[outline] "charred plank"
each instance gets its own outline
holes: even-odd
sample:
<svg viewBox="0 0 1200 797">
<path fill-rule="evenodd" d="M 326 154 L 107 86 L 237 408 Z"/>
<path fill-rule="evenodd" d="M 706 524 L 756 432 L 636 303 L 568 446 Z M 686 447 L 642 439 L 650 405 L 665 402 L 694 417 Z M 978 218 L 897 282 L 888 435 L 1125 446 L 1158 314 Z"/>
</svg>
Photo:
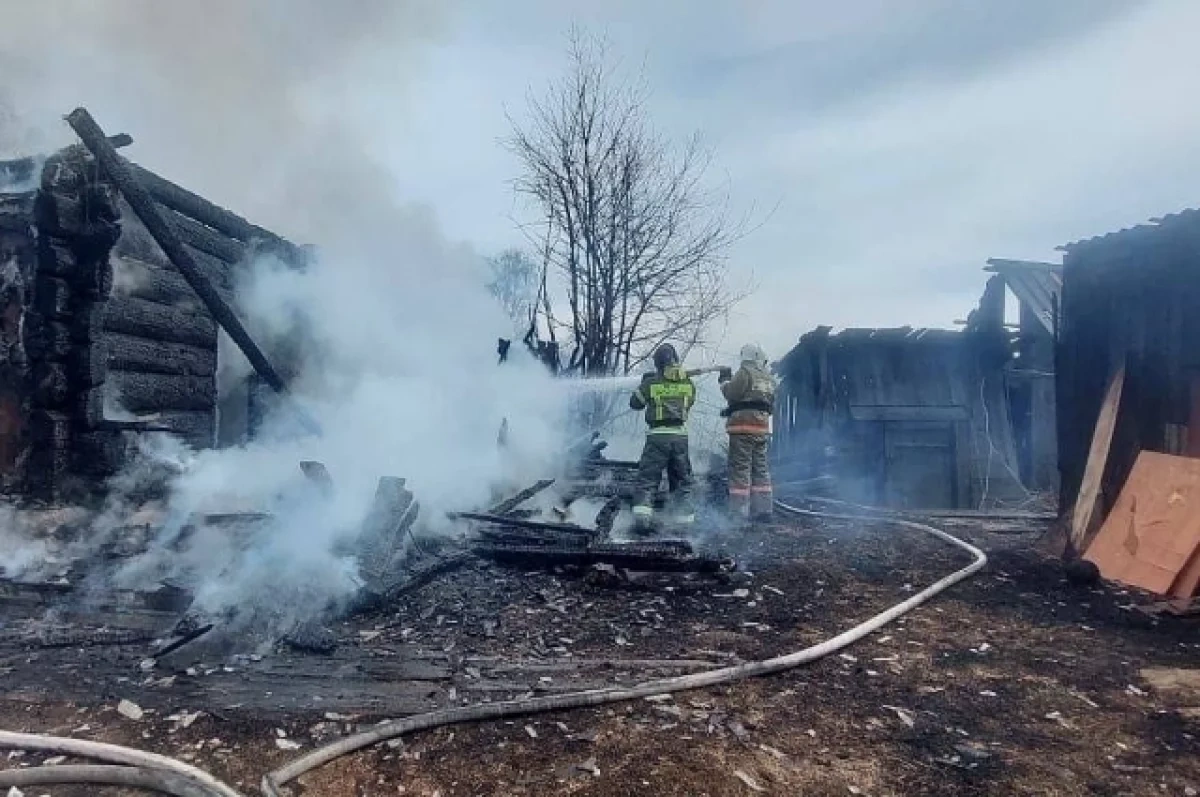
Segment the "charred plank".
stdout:
<svg viewBox="0 0 1200 797">
<path fill-rule="evenodd" d="M 587 548 L 536 546 L 478 545 L 473 548 L 475 553 L 502 563 L 524 566 L 587 566 L 605 564 L 624 569 L 638 571 L 725 573 L 735 568 L 733 560 L 693 554 L 682 554 L 669 546 L 660 550 L 636 544 L 609 544 L 604 546 L 591 546 Z"/>
<path fill-rule="evenodd" d="M 539 481 L 498 504 L 490 509 L 489 513 L 495 515 L 505 515 L 517 508 L 521 504 L 553 485 L 555 479 L 548 479 Z"/>
</svg>

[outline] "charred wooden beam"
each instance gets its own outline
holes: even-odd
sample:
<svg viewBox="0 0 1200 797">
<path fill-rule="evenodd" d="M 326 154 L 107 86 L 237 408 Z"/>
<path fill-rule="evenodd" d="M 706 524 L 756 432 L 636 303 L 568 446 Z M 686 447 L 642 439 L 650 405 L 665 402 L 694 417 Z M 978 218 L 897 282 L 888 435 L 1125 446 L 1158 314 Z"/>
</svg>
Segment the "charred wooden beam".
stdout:
<svg viewBox="0 0 1200 797">
<path fill-rule="evenodd" d="M 399 558 L 404 548 L 404 540 L 417 517 L 419 509 L 412 493 L 405 488 L 405 479 L 394 477 L 380 477 L 372 507 L 364 521 L 360 538 L 358 559 L 360 572 L 366 582 L 367 591 L 374 594 L 381 594 L 387 591 L 387 586 L 394 577 Z"/>
<path fill-rule="evenodd" d="M 554 478 L 539 481 L 498 504 L 490 509 L 489 513 L 495 515 L 506 515 L 523 503 L 554 484 Z"/>
<path fill-rule="evenodd" d="M 468 520 L 504 526 L 529 529 L 548 532 L 556 532 L 560 534 L 590 536 L 594 534 L 594 530 L 570 524 L 547 522 L 488 513 L 461 512 L 448 515 L 452 519 Z"/>
<path fill-rule="evenodd" d="M 217 338 L 217 325 L 207 313 L 188 311 L 169 306 L 126 297 L 115 297 L 105 302 L 96 304 L 78 315 L 75 332 L 77 339 L 94 342 L 102 339 L 110 333 L 120 333 L 125 335 L 215 349 Z"/>
<path fill-rule="evenodd" d="M 618 568 L 637 571 L 725 573 L 735 569 L 735 563 L 731 559 L 680 553 L 678 548 L 673 546 L 656 547 L 646 544 L 635 543 L 631 544 L 614 544 L 584 548 L 564 547 L 477 545 L 472 550 L 477 554 L 504 563 L 526 566 L 589 566 L 597 564 L 607 564 Z"/>
<path fill-rule="evenodd" d="M 304 259 L 301 250 L 293 244 L 231 212 L 130 161 L 130 170 L 159 204 L 200 222 L 218 232 L 248 245 L 259 244 L 272 251 L 278 252 L 282 259 L 296 265 L 302 264 Z"/>
<path fill-rule="evenodd" d="M 219 294 L 188 252 L 179 237 L 159 210 L 153 199 L 106 139 L 103 132 L 85 109 L 77 108 L 66 119 L 124 196 L 164 252 L 200 297 L 216 321 L 229 335 L 242 351 L 256 371 L 271 388 L 280 393 L 285 393 L 287 389 L 282 378 L 252 338 L 231 307 Z"/>
</svg>

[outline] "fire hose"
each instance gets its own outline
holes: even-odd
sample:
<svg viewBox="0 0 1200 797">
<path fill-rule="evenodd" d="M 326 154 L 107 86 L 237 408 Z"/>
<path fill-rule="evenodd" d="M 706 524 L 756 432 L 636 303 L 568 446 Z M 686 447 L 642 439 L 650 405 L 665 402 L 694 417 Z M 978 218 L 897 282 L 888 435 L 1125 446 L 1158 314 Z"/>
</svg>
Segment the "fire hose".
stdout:
<svg viewBox="0 0 1200 797">
<path fill-rule="evenodd" d="M 986 565 L 987 557 L 980 549 L 944 531 L 920 522 L 892 517 L 878 519 L 929 534 L 972 555 L 974 561 L 879 614 L 823 642 L 795 652 L 763 660 L 688 675 L 654 680 L 628 688 L 615 688 L 446 709 L 391 721 L 316 750 L 264 776 L 261 787 L 266 797 L 282 797 L 280 788 L 310 771 L 363 748 L 416 731 L 462 723 L 597 706 L 715 686 L 786 671 L 835 653 L 875 632 L 954 585 L 975 574 Z M 239 793 L 202 770 L 168 757 L 115 745 L 65 738 L 0 731 L 0 747 L 58 753 L 104 761 L 118 766 L 48 766 L 0 772 L 0 787 L 73 783 L 130 786 L 183 797 L 241 797 Z M 860 520 L 864 515 L 840 514 L 801 509 L 776 501 L 776 508 L 786 515 L 838 520 Z"/>
<path fill-rule="evenodd" d="M 0 748 L 57 753 L 107 762 L 119 766 L 43 766 L 29 769 L 0 772 L 0 788 L 27 785 L 42 785 L 54 783 L 89 783 L 105 785 L 122 785 L 151 790 L 180 797 L 242 797 L 239 793 L 204 771 L 169 757 L 116 745 L 68 738 L 0 731 Z"/>
<path fill-rule="evenodd" d="M 681 676 L 654 680 L 628 688 L 614 688 L 445 709 L 389 721 L 316 750 L 264 776 L 261 789 L 267 797 L 282 797 L 280 790 L 284 785 L 338 758 L 378 743 L 413 732 L 456 724 L 596 706 L 727 684 L 745 679 L 779 673 L 813 662 L 841 650 L 875 632 L 952 586 L 972 576 L 986 565 L 988 559 L 982 550 L 946 532 L 926 524 L 899 518 L 878 518 L 902 527 L 922 532 L 972 554 L 972 562 L 879 614 L 823 642 L 795 652 L 768 659 Z M 863 515 L 839 514 L 800 509 L 776 500 L 775 507 L 786 515 L 838 520 L 861 520 Z"/>
</svg>

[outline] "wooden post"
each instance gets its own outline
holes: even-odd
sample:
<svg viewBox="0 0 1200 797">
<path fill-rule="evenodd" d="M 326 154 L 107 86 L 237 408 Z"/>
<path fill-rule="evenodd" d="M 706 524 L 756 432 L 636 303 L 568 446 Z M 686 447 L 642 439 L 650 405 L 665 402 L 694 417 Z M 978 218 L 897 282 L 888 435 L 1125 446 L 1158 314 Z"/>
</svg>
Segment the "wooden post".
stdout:
<svg viewBox="0 0 1200 797">
<path fill-rule="evenodd" d="M 1096 423 L 1082 481 L 1072 517 L 1070 540 L 1070 548 L 1080 555 L 1085 552 L 1101 490 L 1104 472 L 1109 458 L 1110 449 L 1117 420 L 1125 378 L 1125 365 L 1123 361 L 1109 383 Z"/>
<path fill-rule="evenodd" d="M 218 324 L 230 335 L 256 371 L 271 388 L 280 394 L 288 392 L 284 381 L 251 337 L 228 303 L 223 299 L 197 264 L 156 206 L 150 195 L 133 174 L 86 109 L 78 108 L 66 117 L 68 122 L 128 202 L 156 242 L 199 297 Z"/>
</svg>

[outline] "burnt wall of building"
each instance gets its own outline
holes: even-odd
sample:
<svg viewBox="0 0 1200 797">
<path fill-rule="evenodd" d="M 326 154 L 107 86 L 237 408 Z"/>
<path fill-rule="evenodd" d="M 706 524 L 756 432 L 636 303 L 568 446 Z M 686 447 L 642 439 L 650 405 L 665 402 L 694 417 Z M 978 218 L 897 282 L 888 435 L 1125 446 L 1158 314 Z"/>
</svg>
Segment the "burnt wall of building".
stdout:
<svg viewBox="0 0 1200 797">
<path fill-rule="evenodd" d="M 1013 474 L 1015 457 L 1004 394 L 1003 357 L 983 346 L 982 336 L 935 330 L 846 330 L 832 337 L 824 328 L 805 336 L 781 363 L 773 454 L 780 482 L 830 475 L 837 479 L 839 498 L 889 506 L 977 506 L 982 501 L 997 503 L 1023 498 L 1023 489 Z M 998 341 L 999 352 L 1006 351 L 1004 341 Z"/>
<path fill-rule="evenodd" d="M 13 190 L 12 164 L 0 163 L 0 250 L 0 491 L 10 494 L 56 501 L 85 499 L 126 463 L 139 434 L 148 431 L 169 431 L 197 449 L 218 443 L 218 330 L 212 316 L 84 149 L 72 146 L 42 161 L 20 161 L 20 190 Z M 198 265 L 226 302 L 236 308 L 233 276 L 262 242 L 296 261 L 298 248 L 137 166 L 133 166 Z M 234 409 L 228 443 L 243 442 L 257 410 L 250 385 L 224 398 Z M 286 375 L 288 362 L 276 365 Z"/>
<path fill-rule="evenodd" d="M 34 289 L 38 273 L 33 214 L 36 191 L 0 192 L 0 491 L 11 492 L 22 489 L 29 452 L 29 435 L 28 420 L 32 403 L 32 384 L 31 367 L 23 333 L 26 317 L 35 300 Z"/>
<path fill-rule="evenodd" d="M 90 387 L 89 376 L 79 368 L 79 353 L 88 346 L 81 322 L 104 307 L 113 281 L 107 255 L 119 232 L 115 192 L 78 148 L 69 148 L 47 159 L 39 175 L 31 175 L 36 190 L 6 197 L 3 215 L 3 334 L 3 384 L 0 470 L 5 491 L 50 500 L 74 497 L 79 491 L 76 450 L 83 430 L 83 398 Z"/>
<path fill-rule="evenodd" d="M 1200 221 L 1195 213 L 1173 222 L 1137 228 L 1069 247 L 1065 257 L 1059 339 L 1056 358 L 1061 507 L 1073 507 L 1086 465 L 1091 439 L 1109 381 L 1121 362 L 1125 363 L 1126 379 L 1115 433 L 1102 485 L 1104 510 L 1110 509 L 1139 452 L 1143 449 L 1174 452 L 1180 429 L 1191 422 L 1192 393 L 1200 368 Z"/>
</svg>

